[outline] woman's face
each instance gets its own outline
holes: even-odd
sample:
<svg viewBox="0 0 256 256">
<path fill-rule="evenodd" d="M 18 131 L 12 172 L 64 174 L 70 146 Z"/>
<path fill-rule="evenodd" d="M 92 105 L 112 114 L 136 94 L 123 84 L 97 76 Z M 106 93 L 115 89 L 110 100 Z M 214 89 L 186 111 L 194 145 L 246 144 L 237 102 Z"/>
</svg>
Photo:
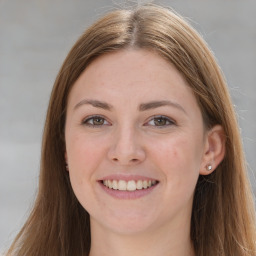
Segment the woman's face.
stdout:
<svg viewBox="0 0 256 256">
<path fill-rule="evenodd" d="M 205 138 L 202 116 L 194 95 L 178 71 L 161 57 L 151 52 L 144 50 L 123 50 L 118 52 L 107 54 L 100 57 L 90 64 L 75 83 L 69 95 L 65 132 L 66 146 L 66 159 L 68 163 L 71 183 L 75 194 L 81 204 L 90 214 L 92 228 L 96 227 L 120 233 L 132 233 L 157 230 L 166 227 L 189 228 L 194 189 L 201 169 L 205 167 L 204 156 L 207 144 Z"/>
</svg>

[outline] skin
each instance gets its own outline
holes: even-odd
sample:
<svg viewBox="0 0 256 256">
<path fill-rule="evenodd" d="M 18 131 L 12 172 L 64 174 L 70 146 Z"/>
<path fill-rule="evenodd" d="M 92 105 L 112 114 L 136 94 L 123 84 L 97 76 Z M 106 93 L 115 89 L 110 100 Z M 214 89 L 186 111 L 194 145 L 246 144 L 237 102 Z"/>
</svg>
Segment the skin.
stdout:
<svg viewBox="0 0 256 256">
<path fill-rule="evenodd" d="M 224 155 L 224 151 L 221 126 L 216 126 L 209 130 L 205 130 L 200 110 L 192 91 L 175 67 L 156 54 L 145 50 L 124 50 L 104 55 L 92 62 L 75 83 L 69 95 L 65 132 L 66 146 L 66 160 L 69 166 L 70 179 L 74 191 L 81 204 L 90 214 L 92 243 L 90 256 L 103 255 L 164 255 L 183 256 L 194 255 L 193 248 L 190 239 L 190 221 L 194 191 L 199 174 L 206 175 L 213 171 L 222 159 Z M 128 175 L 140 175 L 152 178 L 159 181 L 158 185 L 148 194 L 140 198 L 130 200 L 113 198 L 103 190 L 98 181 L 111 174 Z M 146 110 L 139 109 L 140 105 L 148 102 L 169 100 L 173 104 L 154 107 Z M 96 104 L 91 100 L 95 100 L 111 105 L 110 110 L 104 105 Z M 207 164 L 213 165 L 212 171 L 207 171 Z M 164 116 L 159 120 L 155 117 Z M 101 117 L 92 119 L 95 115 Z"/>
</svg>

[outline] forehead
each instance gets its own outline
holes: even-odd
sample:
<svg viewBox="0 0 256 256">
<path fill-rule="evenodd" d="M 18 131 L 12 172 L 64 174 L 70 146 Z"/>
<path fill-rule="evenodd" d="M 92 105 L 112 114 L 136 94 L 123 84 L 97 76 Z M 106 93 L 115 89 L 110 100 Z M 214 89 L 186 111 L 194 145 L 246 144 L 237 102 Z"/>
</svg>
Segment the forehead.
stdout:
<svg viewBox="0 0 256 256">
<path fill-rule="evenodd" d="M 70 101 L 73 104 L 84 97 L 91 98 L 96 98 L 103 101 L 112 101 L 115 103 L 124 103 L 124 101 L 131 101 L 135 103 L 141 103 L 141 101 L 164 100 L 174 100 L 191 107 L 198 107 L 193 93 L 186 81 L 173 65 L 157 54 L 153 52 L 145 50 L 132 50 L 128 49 L 106 54 L 93 61 L 80 76 L 73 86 L 70 96 Z"/>
<path fill-rule="evenodd" d="M 99 57 L 90 64 L 82 74 L 81 76 L 87 77 L 87 79 L 99 80 L 108 77 L 110 83 L 120 80 L 125 77 L 130 78 L 119 85 L 129 82 L 132 84 L 132 82 L 136 82 L 138 85 L 144 81 L 164 80 L 168 79 L 168 82 L 175 83 L 184 84 L 186 83 L 182 76 L 176 69 L 173 64 L 172 64 L 156 53 L 152 51 L 141 49 L 133 50 L 135 49 L 128 49 L 110 53 L 108 53 Z"/>
</svg>

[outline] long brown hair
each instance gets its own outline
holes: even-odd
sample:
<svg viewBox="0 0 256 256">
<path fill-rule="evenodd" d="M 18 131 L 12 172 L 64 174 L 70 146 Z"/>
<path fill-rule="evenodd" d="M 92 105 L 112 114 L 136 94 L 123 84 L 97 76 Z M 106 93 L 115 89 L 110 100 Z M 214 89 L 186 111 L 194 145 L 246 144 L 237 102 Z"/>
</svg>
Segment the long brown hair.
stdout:
<svg viewBox="0 0 256 256">
<path fill-rule="evenodd" d="M 195 30 L 185 21 L 171 10 L 154 5 L 145 5 L 131 10 L 116 10 L 106 15 L 85 31 L 70 51 L 56 79 L 50 100 L 44 131 L 42 150 L 39 189 L 37 198 L 31 214 L 9 251 L 9 255 L 35 256 L 88 255 L 90 250 L 90 229 L 89 216 L 76 199 L 71 187 L 68 174 L 65 170 L 65 148 L 64 131 L 67 101 L 69 93 L 74 83 L 85 69 L 95 58 L 108 52 L 112 52 L 127 48 L 144 48 L 155 52 L 173 64 L 185 78 L 192 89 L 202 112 L 205 124 L 209 128 L 216 124 L 220 124 L 223 128 L 226 136 L 226 154 L 224 159 L 214 172 L 207 176 L 200 176 L 195 191 L 191 222 L 191 238 L 197 256 L 251 256 L 256 254 L 255 243 L 255 220 L 252 196 L 246 170 L 246 166 L 237 122 L 225 81 L 220 69 L 207 45 Z"/>
</svg>

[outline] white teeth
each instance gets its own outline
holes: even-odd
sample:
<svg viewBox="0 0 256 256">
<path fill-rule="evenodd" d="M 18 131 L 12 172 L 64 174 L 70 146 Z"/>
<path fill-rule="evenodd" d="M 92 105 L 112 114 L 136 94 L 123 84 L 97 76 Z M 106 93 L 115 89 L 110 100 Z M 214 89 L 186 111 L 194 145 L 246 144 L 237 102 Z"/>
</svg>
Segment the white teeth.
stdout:
<svg viewBox="0 0 256 256">
<path fill-rule="evenodd" d="M 143 185 L 141 180 L 139 180 L 138 179 L 136 188 L 139 190 L 143 188 Z"/>
<path fill-rule="evenodd" d="M 150 187 L 155 185 L 158 182 L 155 180 L 138 180 L 137 182 L 133 180 L 128 181 L 128 182 L 124 180 L 103 180 L 103 185 L 111 189 L 125 191 L 132 191 L 144 189 L 150 188 Z"/>
<path fill-rule="evenodd" d="M 118 188 L 118 184 L 116 180 L 113 180 L 112 185 L 114 190 L 117 190 Z"/>
<path fill-rule="evenodd" d="M 143 187 L 145 190 L 148 186 L 148 182 L 147 181 L 143 181 Z"/>
<path fill-rule="evenodd" d="M 136 182 L 133 180 L 129 181 L 128 180 L 127 186 L 127 190 L 130 191 L 135 191 L 136 189 Z"/>
<path fill-rule="evenodd" d="M 126 188 L 127 186 L 125 181 L 123 180 L 119 180 L 118 185 L 118 189 L 121 190 L 126 190 Z"/>
<path fill-rule="evenodd" d="M 107 186 L 112 189 L 113 188 L 113 184 L 112 181 L 108 180 L 107 181 Z"/>
</svg>

